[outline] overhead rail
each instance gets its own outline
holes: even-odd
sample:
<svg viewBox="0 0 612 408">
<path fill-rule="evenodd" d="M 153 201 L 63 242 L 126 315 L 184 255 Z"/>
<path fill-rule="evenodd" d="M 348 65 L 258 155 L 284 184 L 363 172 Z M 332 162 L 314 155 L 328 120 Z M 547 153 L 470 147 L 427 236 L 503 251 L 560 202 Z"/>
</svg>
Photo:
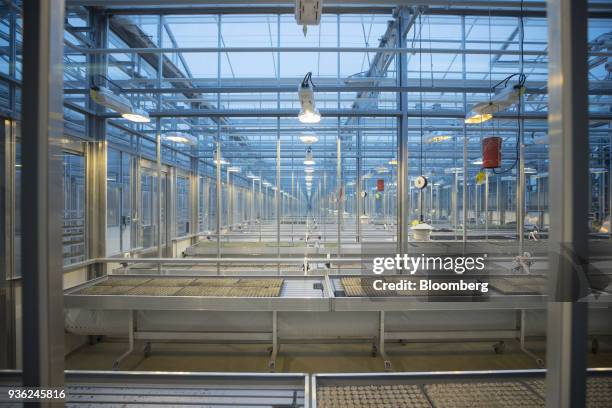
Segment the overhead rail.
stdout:
<svg viewBox="0 0 612 408">
<path fill-rule="evenodd" d="M 78 46 L 65 39 L 64 44 L 75 51 L 86 54 L 105 54 L 138 53 L 148 54 L 171 53 L 262 53 L 266 52 L 299 53 L 311 52 L 330 53 L 338 52 L 351 53 L 371 53 L 379 50 L 377 47 L 260 47 L 185 47 L 175 48 L 171 47 L 155 48 L 90 48 Z M 478 49 L 440 48 L 416 48 L 412 47 L 402 48 L 393 47 L 391 48 L 385 48 L 384 52 L 391 53 L 412 54 L 417 53 L 446 54 L 511 55 L 527 55 L 538 56 L 547 55 L 547 50 L 500 50 Z M 605 57 L 612 56 L 612 52 L 598 51 L 588 53 L 592 56 L 600 56 Z"/>
</svg>

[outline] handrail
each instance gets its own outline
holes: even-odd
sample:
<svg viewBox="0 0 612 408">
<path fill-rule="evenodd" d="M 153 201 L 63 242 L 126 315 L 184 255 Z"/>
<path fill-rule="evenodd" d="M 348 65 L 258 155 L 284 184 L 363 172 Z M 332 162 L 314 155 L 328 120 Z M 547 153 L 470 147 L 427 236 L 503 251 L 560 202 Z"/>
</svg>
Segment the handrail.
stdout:
<svg viewBox="0 0 612 408">
<path fill-rule="evenodd" d="M 95 259 L 95 263 L 123 263 L 127 264 L 144 263 L 189 265 L 198 264 L 216 264 L 221 262 L 226 263 L 246 263 L 251 264 L 288 263 L 303 264 L 305 259 L 303 257 L 283 258 L 273 257 L 275 258 L 245 257 L 228 258 L 218 257 L 212 257 L 208 258 L 99 258 Z M 362 262 L 362 258 L 307 258 L 309 263 L 349 263 Z"/>
</svg>

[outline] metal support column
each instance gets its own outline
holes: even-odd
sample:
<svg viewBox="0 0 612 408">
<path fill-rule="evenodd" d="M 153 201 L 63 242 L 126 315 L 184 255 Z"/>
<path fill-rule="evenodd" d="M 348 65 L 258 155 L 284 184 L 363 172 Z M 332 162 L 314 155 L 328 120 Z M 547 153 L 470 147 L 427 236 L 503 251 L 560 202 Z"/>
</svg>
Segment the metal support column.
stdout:
<svg viewBox="0 0 612 408">
<path fill-rule="evenodd" d="M 259 242 L 262 242 L 262 225 L 263 215 L 262 215 L 264 200 L 263 202 L 262 184 L 263 182 L 262 173 L 260 170 L 259 175 L 259 182 L 258 203 L 257 216 L 259 227 Z"/>
<path fill-rule="evenodd" d="M 229 164 L 226 168 L 226 178 L 227 200 L 227 219 L 226 223 L 230 231 L 232 230 L 233 218 L 233 189 L 231 183 L 231 176 L 230 167 Z"/>
<path fill-rule="evenodd" d="M 222 195 L 221 186 L 221 151 L 220 128 L 218 124 L 218 131 L 216 147 L 216 213 L 215 211 L 216 219 L 216 240 L 217 246 L 216 251 L 217 259 L 219 260 L 221 256 L 221 245 L 220 241 L 221 229 L 221 193 Z M 217 262 L 217 274 L 220 274 L 220 264 L 221 263 Z"/>
<path fill-rule="evenodd" d="M 520 125 L 517 135 L 519 145 L 518 176 L 516 213 L 517 227 L 517 231 L 519 238 L 518 256 L 523 256 L 524 242 L 525 206 L 525 149 L 523 132 L 524 126 L 524 118 L 519 118 Z M 523 115 L 525 111 L 525 99 L 521 92 L 519 95 L 519 110 Z M 524 29 L 523 24 L 519 24 L 518 28 L 519 32 L 519 38 L 524 38 Z M 519 60 L 520 73 L 523 73 L 524 63 L 522 56 Z M 523 41 L 519 41 L 519 48 L 522 53 L 524 45 Z"/>
<path fill-rule="evenodd" d="M 162 175 L 161 152 L 161 141 L 160 120 L 158 117 L 157 122 L 156 153 L 157 179 L 157 190 L 156 201 L 157 227 L 156 231 L 157 237 L 157 258 L 163 258 L 162 241 Z M 158 264 L 158 272 L 161 272 L 161 264 Z"/>
<path fill-rule="evenodd" d="M 275 195 L 276 217 L 276 246 L 277 258 L 280 258 L 280 239 L 281 213 L 282 209 L 281 202 L 281 151 L 280 128 L 280 118 L 277 118 L 277 131 L 276 162 L 276 183 Z M 280 276 L 280 262 L 277 265 L 277 271 Z"/>
<path fill-rule="evenodd" d="M 549 48 L 548 69 L 549 110 L 548 120 L 550 147 L 549 191 L 550 197 L 549 274 L 549 292 L 547 338 L 547 361 L 546 406 L 551 408 L 585 407 L 586 346 L 587 336 L 587 304 L 578 300 L 582 294 L 580 282 L 588 261 L 588 145 L 585 138 L 588 134 L 587 23 L 587 2 L 570 0 L 547 0 L 547 11 Z"/>
<path fill-rule="evenodd" d="M 86 147 L 86 167 L 87 179 L 86 184 L 87 206 L 88 257 L 93 258 L 107 255 L 106 251 L 107 205 L 107 155 L 106 132 L 106 120 L 96 115 L 88 115 L 87 133 L 95 141 Z M 89 22 L 93 30 L 93 41 L 96 47 L 106 47 L 107 15 L 92 10 Z M 87 55 L 87 67 L 90 86 L 99 85 L 100 76 L 106 74 L 107 66 L 107 55 Z M 91 265 L 88 278 L 93 278 L 104 274 L 106 265 Z M 103 109 L 89 97 L 88 106 L 92 111 L 101 113 Z"/>
<path fill-rule="evenodd" d="M 338 127 L 337 146 L 337 176 L 336 174 L 337 182 L 337 255 L 340 256 L 342 251 L 341 250 L 342 238 L 341 240 L 342 230 L 343 208 L 343 192 L 342 169 L 342 150 L 341 152 L 342 141 L 340 135 L 340 130 Z M 339 124 L 339 117 L 338 119 L 338 126 Z"/>
<path fill-rule="evenodd" d="M 62 278 L 62 195 L 57 192 L 62 190 L 62 157 L 59 145 L 64 130 L 62 97 L 63 93 L 63 62 L 64 14 L 65 6 L 63 0 L 27 1 L 23 3 L 23 77 L 22 86 L 23 102 L 22 119 L 22 204 L 22 247 L 28 249 L 28 256 L 22 256 L 23 289 L 22 294 L 23 326 L 22 330 L 23 354 L 23 385 L 29 387 L 62 387 L 64 380 L 64 332 Z"/>
<path fill-rule="evenodd" d="M 398 150 L 397 159 L 398 163 L 397 186 L 397 243 L 398 253 L 403 254 L 408 253 L 409 215 L 409 195 L 408 180 L 409 176 L 408 167 L 408 97 L 407 92 L 399 92 L 399 107 L 401 111 L 401 115 L 399 119 L 398 134 L 398 141 L 397 146 Z M 407 48 L 407 41 L 404 33 L 407 32 L 408 18 L 408 10 L 404 8 L 400 8 L 398 17 L 398 48 Z M 406 53 L 401 53 L 396 57 L 397 61 L 397 73 L 400 88 L 408 85 L 408 66 Z"/>
<path fill-rule="evenodd" d="M 201 198 L 199 170 L 200 161 L 196 158 L 191 158 L 191 174 L 189 178 L 190 182 L 189 184 L 190 192 L 190 207 L 191 205 L 190 224 L 187 233 L 194 234 L 200 232 L 200 223 L 203 223 L 203 220 L 200 220 L 199 213 Z M 197 241 L 197 235 L 190 239 L 193 246 Z"/>
<path fill-rule="evenodd" d="M 157 198 L 156 202 L 157 212 L 157 258 L 163 258 L 162 241 L 162 175 L 161 152 L 161 118 L 156 118 L 156 151 L 157 173 Z M 163 75 L 163 55 L 160 53 L 157 57 L 158 68 L 156 72 L 156 81 L 158 86 L 161 87 Z M 158 47 L 162 47 L 163 16 L 159 16 L 159 19 L 157 23 L 157 37 Z M 161 95 L 157 95 L 157 105 L 158 109 L 161 109 Z M 158 273 L 161 273 L 161 262 L 158 266 Z"/>
<path fill-rule="evenodd" d="M 485 171 L 485 194 L 484 200 L 485 222 L 485 240 L 488 240 L 489 217 L 490 212 L 489 211 L 489 173 Z"/>
<path fill-rule="evenodd" d="M 468 148 L 468 142 L 467 127 L 464 121 L 463 123 L 463 163 L 462 168 L 463 178 L 462 201 L 462 222 L 463 226 L 462 231 L 462 240 L 464 244 L 467 239 L 468 207 Z M 461 29 L 462 33 L 461 40 L 461 49 L 465 52 L 466 46 L 466 37 L 465 16 L 461 16 Z M 464 85 L 467 78 L 466 73 L 466 54 L 463 52 L 461 56 L 462 60 L 462 81 Z M 463 108 L 466 113 L 467 111 L 467 95 L 464 91 L 463 95 Z"/>
<path fill-rule="evenodd" d="M 357 123 L 358 129 L 356 135 L 356 167 L 355 190 L 355 205 L 354 212 L 355 210 L 356 232 L 356 242 L 361 242 L 361 222 L 362 203 L 361 205 L 362 197 L 362 181 L 361 177 L 362 171 L 362 133 L 360 126 L 361 119 L 357 117 Z"/>
</svg>

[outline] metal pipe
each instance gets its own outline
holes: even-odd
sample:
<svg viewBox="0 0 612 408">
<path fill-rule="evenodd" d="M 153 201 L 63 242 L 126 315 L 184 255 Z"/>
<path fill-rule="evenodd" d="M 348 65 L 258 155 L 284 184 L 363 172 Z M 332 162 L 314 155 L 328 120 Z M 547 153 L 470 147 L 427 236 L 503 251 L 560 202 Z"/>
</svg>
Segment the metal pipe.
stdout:
<svg viewBox="0 0 612 408">
<path fill-rule="evenodd" d="M 468 199 L 467 190 L 468 168 L 468 150 L 467 127 L 464 121 L 463 126 L 463 187 L 462 202 L 463 207 L 462 220 L 463 224 L 462 235 L 462 239 L 465 243 L 467 239 L 467 214 L 468 208 L 467 197 Z M 461 16 L 462 44 L 462 50 L 465 50 L 466 45 L 465 44 L 466 33 L 465 22 L 465 16 Z M 466 61 L 465 52 L 462 55 L 462 79 L 466 81 Z M 467 112 L 467 96 L 464 92 L 463 97 L 463 109 Z"/>
<path fill-rule="evenodd" d="M 259 242 L 262 242 L 262 225 L 263 219 L 264 203 L 264 199 L 262 191 L 262 184 L 263 182 L 262 173 L 260 170 L 259 175 L 259 201 L 258 210 L 259 232 Z"/>
<path fill-rule="evenodd" d="M 161 132 L 157 133 L 156 152 L 157 184 L 157 192 L 156 201 L 157 213 L 157 254 L 160 259 L 163 255 L 162 244 L 162 172 L 161 149 Z M 160 122 L 161 121 L 157 120 L 157 128 L 160 129 Z M 158 271 L 161 275 L 161 265 L 158 265 Z"/>
<path fill-rule="evenodd" d="M 182 47 L 174 48 L 170 47 L 154 48 L 90 48 L 77 46 L 66 39 L 65 46 L 81 54 L 156 54 L 179 53 L 268 53 L 306 53 L 310 52 L 321 53 L 373 53 L 377 51 L 378 47 L 224 47 Z M 521 55 L 520 50 L 486 49 L 469 49 L 445 48 L 417 48 L 408 47 L 404 48 L 385 48 L 385 53 L 404 54 L 413 54 L 421 52 L 428 54 L 498 55 Z M 547 56 L 547 51 L 531 50 L 524 50 L 524 56 Z M 610 57 L 612 52 L 599 51 L 597 52 L 589 52 L 589 56 Z"/>
<path fill-rule="evenodd" d="M 588 33 L 587 2 L 568 0 L 548 0 L 547 21 L 549 44 L 548 74 L 549 90 L 548 100 L 550 148 L 549 187 L 550 229 L 548 242 L 549 258 L 546 346 L 546 408 L 584 407 L 586 403 L 586 388 L 588 303 L 581 298 L 588 292 L 586 267 L 589 263 L 588 234 L 588 215 L 589 145 L 585 140 L 588 130 L 588 80 L 587 43 Z"/>
<path fill-rule="evenodd" d="M 519 239 L 518 255 L 522 255 L 524 247 L 524 234 L 525 212 L 525 152 L 524 137 L 522 129 L 524 128 L 524 119 L 520 118 L 519 117 L 520 125 L 517 135 L 519 146 L 518 172 L 517 201 L 517 207 L 516 211 L 517 217 L 517 224 Z M 525 113 L 525 99 L 523 94 L 519 93 L 519 108 L 521 113 Z M 524 38 L 524 29 L 523 24 L 519 24 L 519 38 Z M 524 66 L 523 58 L 521 56 L 519 63 L 520 72 L 523 72 Z M 522 41 L 519 44 L 519 51 L 524 51 L 524 45 Z"/>
<path fill-rule="evenodd" d="M 485 173 L 485 195 L 484 199 L 485 215 L 485 240 L 488 240 L 489 215 L 489 174 L 486 170 Z"/>
<path fill-rule="evenodd" d="M 332 5 L 339 11 L 347 7 L 358 5 L 368 5 L 376 8 L 386 7 L 390 4 L 398 6 L 416 6 L 424 4 L 422 0 L 396 0 L 391 3 L 387 0 L 335 0 Z M 72 6 L 88 6 L 92 5 L 109 7 L 117 3 L 122 6 L 141 6 L 143 1 L 137 0 L 68 0 L 68 4 Z M 219 4 L 239 6 L 244 5 L 244 0 L 227 0 L 220 4 L 217 0 L 186 1 L 181 4 L 187 4 L 203 6 L 218 6 Z M 465 7 L 480 7 L 485 8 L 490 7 L 491 3 L 484 0 L 454 0 L 453 5 Z M 503 8 L 518 11 L 519 7 L 515 1 L 506 1 L 495 1 L 496 8 Z M 546 3 L 542 1 L 525 1 L 523 5 L 525 9 L 545 9 Z M 448 0 L 428 0 L 427 4 L 430 6 L 441 6 L 445 8 L 448 6 Z M 589 10 L 607 10 L 610 8 L 604 3 L 593 3 L 589 5 Z M 266 6 L 273 4 L 268 0 L 256 0 L 249 3 L 260 13 L 256 8 L 263 5 Z M 150 6 L 157 5 L 161 5 L 166 6 L 168 3 L 163 0 L 149 0 L 145 3 Z M 248 13 L 250 9 L 239 8 L 237 12 L 244 13 Z M 236 10 L 235 7 L 227 7 L 216 12 L 226 10 Z M 186 8 L 184 7 L 179 9 L 188 11 L 191 7 Z M 327 6 L 324 6 L 324 12 L 327 12 Z M 130 9 L 124 9 L 124 12 L 129 12 Z M 200 8 L 199 13 L 205 11 Z M 158 9 L 150 9 L 156 12 Z"/>
<path fill-rule="evenodd" d="M 90 260 L 91 264 L 95 263 L 112 264 L 122 263 L 129 264 L 138 264 L 159 263 L 171 265 L 180 265 L 215 264 L 220 261 L 215 257 L 203 258 L 98 258 Z M 261 264 L 274 264 L 278 263 L 303 264 L 303 258 L 297 257 L 280 258 L 274 257 L 233 257 L 229 258 L 224 258 L 222 262 L 228 263 Z M 360 262 L 363 258 L 339 257 L 321 257 L 319 258 L 308 258 L 309 263 L 323 263 L 327 262 L 348 264 Z M 491 256 L 486 258 L 489 261 L 507 261 L 509 257 L 499 256 Z M 549 258 L 545 256 L 536 256 L 531 258 L 538 261 L 544 261 Z"/>
<path fill-rule="evenodd" d="M 281 201 L 281 146 L 280 131 L 277 137 L 277 149 L 276 172 L 276 188 L 275 192 L 276 210 L 276 229 L 277 233 L 276 235 L 277 257 L 280 258 L 280 234 L 281 212 L 282 210 Z M 278 272 L 280 276 L 280 262 L 278 265 Z M 277 119 L 277 124 L 280 124 L 280 119 Z"/>
<path fill-rule="evenodd" d="M 356 137 L 356 166 L 355 189 L 355 208 L 356 234 L 356 243 L 361 241 L 361 222 L 362 179 L 362 134 L 361 130 L 357 130 Z M 357 124 L 359 128 L 360 122 L 360 118 L 357 118 Z"/>
<path fill-rule="evenodd" d="M 341 254 L 341 245 L 342 241 L 341 238 L 343 211 L 343 195 L 342 172 L 341 141 L 340 132 L 338 132 L 337 143 L 337 210 L 337 253 L 339 257 Z"/>
<path fill-rule="evenodd" d="M 402 91 L 398 96 L 398 105 L 400 109 L 397 149 L 398 170 L 397 179 L 397 243 L 398 253 L 403 254 L 408 253 L 409 224 L 408 219 L 410 215 L 410 200 L 408 183 L 409 173 L 408 160 L 409 150 L 408 146 L 409 142 L 408 133 L 408 94 Z M 398 17 L 399 23 L 397 29 L 398 47 L 407 51 L 408 47 L 406 36 L 403 34 L 409 21 L 409 17 L 406 9 L 400 8 Z M 396 59 L 398 86 L 406 86 L 408 81 L 408 68 L 407 53 L 403 53 Z"/>
<path fill-rule="evenodd" d="M 233 190 L 231 184 L 231 175 L 230 168 L 229 164 L 226 168 L 226 180 L 227 200 L 228 204 L 227 205 L 227 218 L 226 222 L 228 227 L 230 231 L 232 230 L 233 218 Z"/>
<path fill-rule="evenodd" d="M 221 225 L 221 182 L 221 142 L 219 137 L 216 144 L 216 215 L 216 227 L 217 259 L 220 259 L 221 253 L 220 231 Z M 217 274 L 220 274 L 220 264 L 221 263 L 217 262 Z M 220 133 L 220 127 L 218 127 L 219 131 Z"/>
<path fill-rule="evenodd" d="M 63 78 L 62 41 L 64 33 L 64 0 L 59 0 L 45 1 L 29 1 L 23 3 L 23 81 L 22 138 L 22 162 L 21 203 L 22 247 L 28 249 L 21 258 L 23 283 L 21 300 L 22 314 L 23 386 L 39 388 L 62 387 L 64 383 L 64 336 L 62 282 L 62 193 L 62 153 L 59 148 L 64 128 L 62 98 Z M 41 404 L 32 400 L 31 404 Z"/>
</svg>

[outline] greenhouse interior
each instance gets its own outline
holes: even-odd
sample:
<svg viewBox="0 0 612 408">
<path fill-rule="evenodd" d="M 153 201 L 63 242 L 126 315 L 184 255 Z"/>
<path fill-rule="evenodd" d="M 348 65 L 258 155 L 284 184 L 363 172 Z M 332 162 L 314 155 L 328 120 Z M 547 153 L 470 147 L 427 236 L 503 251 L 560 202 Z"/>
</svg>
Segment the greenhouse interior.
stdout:
<svg viewBox="0 0 612 408">
<path fill-rule="evenodd" d="M 304 408 L 517 407 L 578 408 L 610 407 L 612 393 L 612 1 L 540 0 L 227 0 L 0 0 L 0 229 L 0 406 L 170 406 Z"/>
</svg>

